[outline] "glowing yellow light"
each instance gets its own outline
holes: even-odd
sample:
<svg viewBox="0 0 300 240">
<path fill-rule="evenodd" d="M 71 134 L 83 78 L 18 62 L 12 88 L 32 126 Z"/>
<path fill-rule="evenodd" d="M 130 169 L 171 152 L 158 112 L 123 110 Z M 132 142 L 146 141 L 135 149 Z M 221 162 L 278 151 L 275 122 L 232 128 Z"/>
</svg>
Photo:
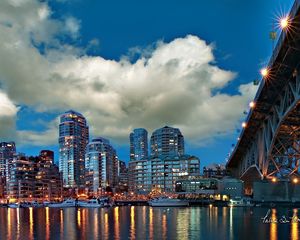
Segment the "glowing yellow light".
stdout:
<svg viewBox="0 0 300 240">
<path fill-rule="evenodd" d="M 251 108 L 254 108 L 255 106 L 255 102 L 253 101 L 252 100 L 249 104 L 250 109 Z"/>
<path fill-rule="evenodd" d="M 289 25 L 289 19 L 287 16 L 280 19 L 280 25 L 282 29 L 284 29 L 288 27 Z"/>
<path fill-rule="evenodd" d="M 263 70 L 262 68 L 260 72 L 263 77 L 267 77 L 269 73 L 269 72 L 268 68 L 263 68 Z"/>
<path fill-rule="evenodd" d="M 273 183 L 277 182 L 277 178 L 273 177 L 272 180 L 272 182 L 275 182 Z"/>
<path fill-rule="evenodd" d="M 297 184 L 299 182 L 298 178 L 294 178 L 293 181 L 293 183 Z"/>
<path fill-rule="evenodd" d="M 246 122 L 243 122 L 242 125 L 243 129 L 244 128 L 247 126 Z"/>
</svg>

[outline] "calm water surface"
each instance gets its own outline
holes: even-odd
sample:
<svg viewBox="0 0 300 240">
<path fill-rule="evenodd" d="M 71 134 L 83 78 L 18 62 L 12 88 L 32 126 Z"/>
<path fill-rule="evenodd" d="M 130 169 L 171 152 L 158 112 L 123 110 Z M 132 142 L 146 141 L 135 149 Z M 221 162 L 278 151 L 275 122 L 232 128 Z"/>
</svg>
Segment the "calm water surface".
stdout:
<svg viewBox="0 0 300 240">
<path fill-rule="evenodd" d="M 273 223 L 263 223 L 262 219 L 268 212 L 269 208 L 251 208 L 205 207 L 173 208 L 155 208 L 144 206 L 127 206 L 123 207 L 115 207 L 108 209 L 85 209 L 81 208 L 55 209 L 44 208 L 12 209 L 0 208 L 0 239 L 82 239 L 167 239 L 178 239 L 182 240 L 189 239 L 258 239 L 291 239 L 296 240 L 300 239 L 299 225 L 297 217 L 300 217 L 297 209 L 271 209 L 267 219 L 272 219 Z M 290 221 L 292 216 L 294 216 L 294 221 Z M 276 218 L 279 223 L 275 223 Z M 285 219 L 291 222 L 285 222 Z"/>
</svg>

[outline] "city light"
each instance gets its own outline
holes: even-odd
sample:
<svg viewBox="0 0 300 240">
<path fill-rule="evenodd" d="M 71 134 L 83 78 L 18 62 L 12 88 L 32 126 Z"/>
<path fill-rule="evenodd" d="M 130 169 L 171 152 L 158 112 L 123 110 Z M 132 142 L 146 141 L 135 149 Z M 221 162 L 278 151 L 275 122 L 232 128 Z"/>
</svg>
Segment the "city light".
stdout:
<svg viewBox="0 0 300 240">
<path fill-rule="evenodd" d="M 277 182 L 277 178 L 275 177 L 273 177 L 272 180 L 273 183 L 276 183 Z"/>
<path fill-rule="evenodd" d="M 298 178 L 294 178 L 293 181 L 293 183 L 297 184 L 299 182 Z"/>
<path fill-rule="evenodd" d="M 253 101 L 252 100 L 249 104 L 250 109 L 251 108 L 254 108 L 255 106 L 255 102 Z"/>
<path fill-rule="evenodd" d="M 246 128 L 247 124 L 246 122 L 243 122 L 242 125 L 243 128 Z"/>
<path fill-rule="evenodd" d="M 269 73 L 269 69 L 268 68 L 264 68 L 260 70 L 261 75 L 265 78 L 266 77 L 267 77 Z"/>
<path fill-rule="evenodd" d="M 285 17 L 284 17 L 280 19 L 280 27 L 283 29 L 285 29 L 289 27 L 290 21 L 288 16 L 287 16 Z"/>
</svg>

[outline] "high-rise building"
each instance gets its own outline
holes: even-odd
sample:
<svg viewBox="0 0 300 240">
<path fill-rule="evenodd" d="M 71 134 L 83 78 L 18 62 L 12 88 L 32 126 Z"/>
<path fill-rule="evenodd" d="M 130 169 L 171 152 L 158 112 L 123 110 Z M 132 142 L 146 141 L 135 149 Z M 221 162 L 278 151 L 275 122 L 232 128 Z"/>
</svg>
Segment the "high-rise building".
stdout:
<svg viewBox="0 0 300 240">
<path fill-rule="evenodd" d="M 128 169 L 125 162 L 120 160 L 119 159 L 119 163 L 118 178 L 118 187 L 120 191 L 127 191 L 128 189 Z"/>
<path fill-rule="evenodd" d="M 130 159 L 131 161 L 138 160 L 144 160 L 148 158 L 148 132 L 143 128 L 136 128 L 138 129 L 134 129 L 132 133 L 130 133 Z"/>
<path fill-rule="evenodd" d="M 14 156 L 16 153 L 16 147 L 14 142 L 1 142 L 0 145 L 0 197 L 4 197 L 7 187 L 7 181 L 9 177 L 11 164 Z"/>
<path fill-rule="evenodd" d="M 85 155 L 86 145 L 88 144 L 89 136 L 89 129 L 87 125 L 86 120 L 83 115 L 77 112 L 71 110 L 66 112 L 60 116 L 59 133 L 59 169 L 62 173 L 63 179 L 63 183 L 64 187 L 84 187 L 85 165 Z"/>
<path fill-rule="evenodd" d="M 179 129 L 166 126 L 165 127 L 155 130 L 152 134 L 150 142 L 151 146 L 151 157 L 169 157 L 180 156 L 184 155 L 184 138 Z"/>
<path fill-rule="evenodd" d="M 90 195 L 98 195 L 105 191 L 106 187 L 111 187 L 111 188 L 116 186 L 118 181 L 118 159 L 116 154 L 116 150 L 115 150 L 107 139 L 100 137 L 94 139 L 88 144 L 86 148 L 85 161 L 85 185 Z"/>
</svg>

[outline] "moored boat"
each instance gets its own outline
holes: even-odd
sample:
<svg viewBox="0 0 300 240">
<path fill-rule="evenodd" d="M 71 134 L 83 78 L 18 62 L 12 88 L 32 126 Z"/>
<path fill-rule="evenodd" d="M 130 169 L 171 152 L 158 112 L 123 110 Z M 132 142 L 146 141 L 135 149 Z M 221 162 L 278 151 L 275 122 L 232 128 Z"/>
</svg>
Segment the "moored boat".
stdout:
<svg viewBox="0 0 300 240">
<path fill-rule="evenodd" d="M 148 201 L 148 204 L 153 207 L 184 207 L 189 206 L 189 202 L 185 200 L 170 198 L 159 198 L 155 199 Z"/>
<path fill-rule="evenodd" d="M 251 199 L 243 198 L 239 198 L 237 199 L 230 199 L 229 204 L 228 202 L 228 206 L 233 207 L 250 207 L 254 206 L 254 204 Z"/>
<path fill-rule="evenodd" d="M 79 201 L 77 204 L 78 207 L 95 208 L 105 207 L 104 206 L 103 202 L 102 202 L 98 199 L 91 199 L 87 201 Z"/>
<path fill-rule="evenodd" d="M 21 204 L 19 203 L 12 203 L 7 205 L 9 206 L 7 207 L 12 208 L 20 208 L 21 206 Z"/>
<path fill-rule="evenodd" d="M 52 203 L 48 205 L 48 207 L 53 208 L 60 208 L 75 207 L 76 205 L 76 200 L 72 199 L 68 199 L 60 203 Z"/>
</svg>

